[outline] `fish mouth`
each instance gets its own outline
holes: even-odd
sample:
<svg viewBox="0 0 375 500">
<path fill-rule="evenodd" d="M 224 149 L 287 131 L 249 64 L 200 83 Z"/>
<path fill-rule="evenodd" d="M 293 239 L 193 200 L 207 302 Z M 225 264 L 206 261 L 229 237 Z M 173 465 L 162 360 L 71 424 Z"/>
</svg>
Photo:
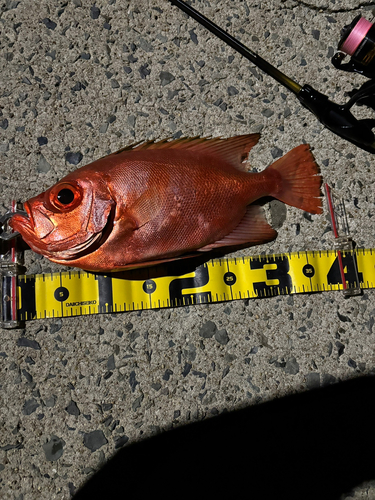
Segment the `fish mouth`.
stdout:
<svg viewBox="0 0 375 500">
<path fill-rule="evenodd" d="M 20 234 L 22 236 L 25 231 L 32 233 L 33 227 L 30 210 L 25 204 L 23 209 L 17 209 L 13 212 L 11 211 L 7 213 L 0 217 L 0 227 L 3 231 L 0 237 L 2 239 L 8 239 L 3 236 L 7 235 L 9 236 L 10 233 L 6 232 L 7 229 L 12 228 L 13 230 L 12 234 L 15 236 Z M 6 227 L 8 224 L 8 228 Z"/>
<path fill-rule="evenodd" d="M 36 225 L 32 209 L 28 202 L 23 203 L 23 210 L 14 212 L 11 216 L 9 223 L 10 227 L 15 231 L 21 235 L 24 240 L 29 246 L 33 247 L 37 241 L 43 242 L 43 238 L 47 236 L 53 230 L 53 226 L 51 221 L 42 212 L 38 211 L 38 213 L 46 219 L 50 225 L 43 235 L 38 234 L 36 231 Z"/>
<path fill-rule="evenodd" d="M 3 216 L 0 217 L 0 221 L 1 225 L 3 225 L 9 220 L 15 216 L 19 216 L 24 218 L 29 219 L 29 213 L 28 213 L 25 211 L 20 209 L 16 209 L 16 211 L 10 211 L 6 212 Z"/>
<path fill-rule="evenodd" d="M 26 201 L 23 205 L 23 210 L 17 210 L 14 212 L 10 214 L 10 215 L 12 219 L 17 219 L 18 221 L 18 218 L 29 227 L 33 228 L 34 227 L 34 223 L 32 213 L 30 208 L 27 202 Z"/>
</svg>

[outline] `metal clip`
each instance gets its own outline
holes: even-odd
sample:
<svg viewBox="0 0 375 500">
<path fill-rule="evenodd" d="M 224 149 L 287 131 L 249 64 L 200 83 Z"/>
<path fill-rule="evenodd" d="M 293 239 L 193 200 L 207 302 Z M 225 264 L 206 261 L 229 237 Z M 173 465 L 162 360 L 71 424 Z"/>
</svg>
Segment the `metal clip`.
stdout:
<svg viewBox="0 0 375 500">
<path fill-rule="evenodd" d="M 334 248 L 337 250 L 338 260 L 344 297 L 347 297 L 359 295 L 362 293 L 360 286 L 356 257 L 354 249 L 355 245 L 349 234 L 349 229 L 344 202 L 333 194 L 332 190 L 327 183 L 324 185 L 331 219 L 333 233 L 335 238 L 334 243 Z M 346 279 L 345 270 L 343 262 L 343 252 L 346 258 L 349 256 L 354 278 L 349 281 Z"/>
<path fill-rule="evenodd" d="M 22 327 L 21 323 L 18 319 L 18 285 L 17 281 L 18 275 L 23 274 L 25 270 L 23 266 L 23 252 L 19 247 L 19 242 L 17 239 L 18 233 L 11 230 L 8 226 L 7 222 L 14 213 L 24 213 L 18 209 L 17 204 L 14 200 L 10 209 L 7 213 L 0 217 L 0 230 L 2 231 L 0 235 L 0 302 L 0 326 L 3 328 L 13 328 Z"/>
<path fill-rule="evenodd" d="M 16 204 L 14 209 L 11 208 L 11 209 L 2 216 L 0 218 L 0 239 L 3 240 L 8 241 L 13 239 L 20 235 L 19 234 L 19 233 L 10 229 L 7 224 L 7 222 L 15 213 L 22 215 L 26 217 L 28 217 L 28 215 L 25 211 L 17 209 L 17 204 Z"/>
</svg>

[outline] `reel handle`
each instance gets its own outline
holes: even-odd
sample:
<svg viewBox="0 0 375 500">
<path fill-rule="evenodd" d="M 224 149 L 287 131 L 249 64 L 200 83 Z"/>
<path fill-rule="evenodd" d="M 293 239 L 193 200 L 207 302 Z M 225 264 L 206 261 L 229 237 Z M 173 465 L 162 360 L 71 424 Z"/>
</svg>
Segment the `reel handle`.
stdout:
<svg viewBox="0 0 375 500">
<path fill-rule="evenodd" d="M 349 103 L 344 105 L 340 105 L 329 100 L 327 96 L 319 92 L 307 84 L 302 87 L 297 96 L 302 105 L 312 112 L 324 126 L 341 137 L 349 141 L 359 147 L 371 153 L 375 153 L 375 136 L 370 127 L 366 124 L 366 120 L 357 120 L 350 111 Z"/>
</svg>

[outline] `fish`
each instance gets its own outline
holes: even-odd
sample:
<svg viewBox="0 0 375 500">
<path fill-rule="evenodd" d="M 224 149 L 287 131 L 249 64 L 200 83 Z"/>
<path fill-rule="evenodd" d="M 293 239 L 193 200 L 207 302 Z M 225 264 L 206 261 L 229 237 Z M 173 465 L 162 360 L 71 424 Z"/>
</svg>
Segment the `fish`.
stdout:
<svg viewBox="0 0 375 500">
<path fill-rule="evenodd" d="M 70 173 L 44 192 L 24 202 L 24 214 L 14 214 L 8 222 L 14 231 L 18 231 L 31 249 L 56 263 L 95 272 L 110 272 L 153 265 L 216 249 L 253 246 L 273 240 L 278 234 L 269 224 L 258 200 L 265 197 L 273 197 L 287 204 L 313 214 L 322 214 L 321 197 L 321 174 L 308 144 L 299 145 L 260 172 L 250 172 L 246 170 L 249 152 L 258 142 L 260 134 L 247 134 L 226 138 L 192 138 L 166 139 L 135 144 L 108 155 Z"/>
</svg>

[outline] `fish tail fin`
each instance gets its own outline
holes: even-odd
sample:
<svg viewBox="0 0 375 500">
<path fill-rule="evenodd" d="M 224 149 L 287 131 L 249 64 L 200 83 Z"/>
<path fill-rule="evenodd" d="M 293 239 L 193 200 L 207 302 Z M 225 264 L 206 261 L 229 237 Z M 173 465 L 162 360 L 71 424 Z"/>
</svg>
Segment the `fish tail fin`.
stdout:
<svg viewBox="0 0 375 500">
<path fill-rule="evenodd" d="M 297 147 L 292 150 L 272 164 L 267 169 L 267 173 L 277 172 L 278 174 L 275 180 L 275 190 L 269 194 L 289 205 L 314 214 L 318 214 L 322 213 L 321 187 L 322 181 L 318 165 L 317 165 L 308 145 L 303 144 Z"/>
</svg>

